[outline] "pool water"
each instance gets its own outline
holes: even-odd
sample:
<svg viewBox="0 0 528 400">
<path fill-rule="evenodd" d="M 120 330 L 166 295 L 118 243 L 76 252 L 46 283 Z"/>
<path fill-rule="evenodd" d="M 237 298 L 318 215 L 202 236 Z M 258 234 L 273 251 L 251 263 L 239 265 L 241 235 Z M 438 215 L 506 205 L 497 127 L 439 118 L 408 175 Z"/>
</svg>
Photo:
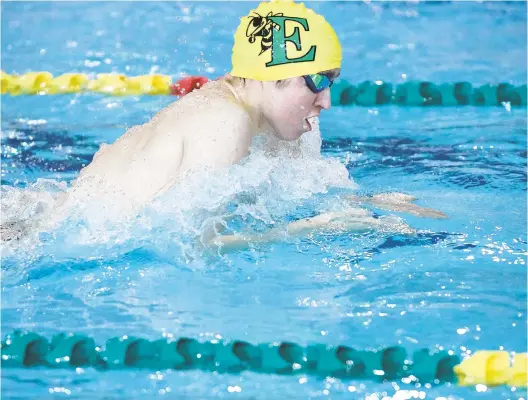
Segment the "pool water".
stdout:
<svg viewBox="0 0 528 400">
<path fill-rule="evenodd" d="M 108 338 L 126 334 L 154 340 L 168 334 L 207 340 L 220 337 L 251 342 L 291 341 L 303 345 L 315 343 L 342 344 L 365 349 L 400 344 L 409 351 L 441 346 L 463 357 L 483 348 L 526 352 L 526 244 L 526 109 L 505 106 L 474 108 L 333 107 L 320 119 L 321 150 L 317 131 L 303 138 L 306 151 L 302 159 L 268 158 L 257 151 L 240 165 L 212 177 L 202 177 L 161 197 L 130 223 L 110 221 L 100 204 L 89 204 L 57 228 L 2 247 L 2 336 L 18 328 L 32 330 L 49 338 L 60 331 L 88 334 L 101 346 Z M 258 3 L 240 2 L 2 2 L 2 70 L 12 74 L 46 69 L 56 75 L 67 72 L 144 74 L 161 73 L 178 78 L 181 73 L 215 78 L 229 70 L 231 42 L 238 19 Z M 342 39 L 344 56 L 342 77 L 351 82 L 379 79 L 399 83 L 412 78 L 436 82 L 467 81 L 476 85 L 501 82 L 526 83 L 526 2 L 437 2 L 379 3 L 317 2 L 306 4 L 325 15 Z M 156 96 L 117 98 L 93 95 L 2 97 L 2 218 L 35 215 L 88 164 L 101 143 L 113 141 L 130 127 L 143 123 L 175 98 Z M 461 388 L 450 385 L 426 386 L 293 376 L 277 376 L 245 372 L 236 376 L 196 371 L 158 371 L 32 370 L 2 369 L 2 396 L 13 399 L 66 397 L 83 399 L 174 398 L 337 398 L 526 399 L 526 390 L 507 388 Z M 193 239 L 222 203 L 234 218 L 229 228 L 262 230 L 292 220 L 345 206 L 344 195 L 351 192 L 367 195 L 397 191 L 415 196 L 419 205 L 440 210 L 450 217 L 446 220 L 423 219 L 407 214 L 369 208 L 379 218 L 394 216 L 417 230 L 417 235 L 374 231 L 347 233 L 323 232 L 227 254 L 201 251 Z"/>
</svg>

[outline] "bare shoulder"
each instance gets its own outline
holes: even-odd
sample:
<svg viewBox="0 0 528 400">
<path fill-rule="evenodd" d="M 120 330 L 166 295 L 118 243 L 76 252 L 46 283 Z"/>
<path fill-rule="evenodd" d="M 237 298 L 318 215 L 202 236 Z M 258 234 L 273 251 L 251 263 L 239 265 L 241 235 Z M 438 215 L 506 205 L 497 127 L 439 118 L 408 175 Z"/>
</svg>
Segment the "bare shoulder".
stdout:
<svg viewBox="0 0 528 400">
<path fill-rule="evenodd" d="M 228 165 L 236 163 L 248 154 L 252 138 L 251 123 L 249 115 L 243 106 L 238 103 L 227 93 L 217 86 L 205 87 L 189 94 L 179 101 L 178 109 L 163 123 L 168 124 L 180 134 L 184 143 L 184 157 L 182 169 L 194 168 L 200 166 L 211 166 Z"/>
<path fill-rule="evenodd" d="M 230 136 L 236 136 L 242 134 L 250 128 L 250 118 L 244 107 L 234 100 L 233 96 L 218 82 L 210 82 L 202 88 L 192 92 L 168 106 L 153 119 L 161 125 L 171 130 L 177 127 L 180 134 L 187 138 L 190 134 L 193 138 L 199 134 L 209 136 L 221 132 Z"/>
</svg>

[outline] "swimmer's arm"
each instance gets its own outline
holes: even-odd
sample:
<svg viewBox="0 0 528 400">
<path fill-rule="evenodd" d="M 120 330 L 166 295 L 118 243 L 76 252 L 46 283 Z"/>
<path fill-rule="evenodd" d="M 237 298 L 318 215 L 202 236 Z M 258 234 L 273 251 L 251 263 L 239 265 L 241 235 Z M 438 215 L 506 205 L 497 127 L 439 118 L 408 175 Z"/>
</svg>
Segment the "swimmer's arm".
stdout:
<svg viewBox="0 0 528 400">
<path fill-rule="evenodd" d="M 251 124 L 246 112 L 237 106 L 221 104 L 216 110 L 214 114 L 194 121 L 194 129 L 191 136 L 184 141 L 182 162 L 179 170 L 180 174 L 190 171 L 205 168 L 214 170 L 219 167 L 224 167 L 236 164 L 248 155 L 252 139 Z M 213 221 L 205 228 L 199 240 L 204 244 L 210 243 L 213 238 L 219 236 L 225 229 L 226 223 L 225 218 L 223 220 Z"/>
<path fill-rule="evenodd" d="M 332 230 L 336 232 L 345 232 L 364 231 L 370 229 L 394 230 L 404 233 L 410 234 L 414 233 L 414 229 L 400 221 L 389 219 L 384 220 L 373 218 L 368 211 L 357 206 L 348 208 L 339 212 L 328 212 L 320 214 L 314 217 L 292 222 L 286 226 L 286 231 L 274 229 L 265 234 L 260 236 L 245 234 L 241 234 L 217 236 L 210 241 L 211 245 L 220 246 L 226 250 L 238 250 L 247 248 L 249 244 L 268 243 L 277 241 L 286 234 L 291 237 L 297 237 L 306 235 L 316 230 L 325 229 Z M 368 203 L 377 208 L 400 212 L 404 212 L 421 217 L 439 219 L 444 219 L 448 216 L 438 210 L 422 207 L 412 203 L 417 198 L 399 193 L 389 193 L 370 197 L 347 196 L 350 201 L 355 204 Z"/>
<path fill-rule="evenodd" d="M 407 213 L 423 218 L 444 219 L 449 217 L 440 211 L 433 209 L 420 206 L 413 203 L 417 198 L 401 193 L 387 193 L 371 196 L 373 197 L 351 195 L 346 197 L 354 206 L 338 212 L 329 212 L 323 213 L 311 218 L 293 222 L 288 225 L 288 233 L 292 232 L 299 233 L 306 229 L 310 230 L 327 227 L 340 228 L 347 230 L 360 230 L 366 228 L 371 228 L 380 226 L 380 220 L 373 218 L 367 210 L 358 207 L 359 204 L 369 204 L 376 208 L 392 211 Z M 399 224 L 402 229 L 406 231 L 408 227 Z"/>
<path fill-rule="evenodd" d="M 322 229 L 336 233 L 351 232 L 359 232 L 375 228 L 381 228 L 385 222 L 374 218 L 365 210 L 360 208 L 351 208 L 340 212 L 329 212 L 320 214 L 314 217 L 303 219 L 289 223 L 285 228 L 275 228 L 262 235 L 256 235 L 241 233 L 230 235 L 219 235 L 211 239 L 209 243 L 209 247 L 220 247 L 224 251 L 242 250 L 248 248 L 250 244 L 262 244 L 276 242 L 286 237 L 301 237 Z M 401 223 L 400 227 L 403 232 L 407 233 L 413 231 L 406 225 Z"/>
<path fill-rule="evenodd" d="M 376 208 L 392 211 L 407 213 L 423 218 L 444 219 L 449 218 L 446 214 L 438 210 L 433 209 L 420 206 L 413 203 L 416 199 L 415 197 L 401 193 L 395 192 L 391 193 L 387 193 L 375 195 L 371 197 L 361 196 L 346 196 L 349 201 L 369 204 Z"/>
<path fill-rule="evenodd" d="M 420 206 L 413 203 L 417 198 L 400 193 L 388 193 L 386 194 L 375 195 L 371 197 L 350 195 L 345 197 L 351 202 L 352 207 L 343 210 L 338 212 L 329 212 L 323 213 L 311 218 L 293 222 L 288 225 L 288 231 L 300 232 L 304 229 L 311 229 L 322 228 L 328 226 L 341 226 L 349 230 L 356 230 L 359 228 L 367 226 L 374 227 L 379 224 L 379 220 L 372 217 L 368 211 L 358 207 L 361 204 L 369 204 L 377 208 L 386 210 L 411 214 L 423 218 L 444 219 L 448 218 L 447 215 L 437 210 Z"/>
</svg>

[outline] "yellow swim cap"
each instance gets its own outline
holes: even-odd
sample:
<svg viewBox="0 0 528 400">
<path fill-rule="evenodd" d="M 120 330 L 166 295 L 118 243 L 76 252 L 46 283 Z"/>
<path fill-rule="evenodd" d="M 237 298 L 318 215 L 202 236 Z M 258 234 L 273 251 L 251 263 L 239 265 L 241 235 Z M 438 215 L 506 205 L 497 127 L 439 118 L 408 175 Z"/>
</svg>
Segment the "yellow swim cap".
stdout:
<svg viewBox="0 0 528 400">
<path fill-rule="evenodd" d="M 247 16 L 242 18 L 235 34 L 232 56 L 232 76 L 263 81 L 281 80 L 324 71 L 341 67 L 342 53 L 340 43 L 334 30 L 324 18 L 305 6 L 304 3 L 297 4 L 290 0 L 273 0 L 269 2 L 263 2 Z"/>
</svg>

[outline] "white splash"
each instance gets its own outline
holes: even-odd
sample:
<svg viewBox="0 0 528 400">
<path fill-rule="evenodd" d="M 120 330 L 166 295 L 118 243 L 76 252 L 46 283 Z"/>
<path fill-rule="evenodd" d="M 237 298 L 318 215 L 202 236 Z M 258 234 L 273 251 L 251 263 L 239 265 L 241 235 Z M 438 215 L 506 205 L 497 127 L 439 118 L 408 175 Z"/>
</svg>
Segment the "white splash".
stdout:
<svg viewBox="0 0 528 400">
<path fill-rule="evenodd" d="M 28 221 L 22 228 L 26 230 L 23 240 L 11 241 L 2 244 L 4 252 L 40 247 L 43 252 L 50 245 L 54 253 L 75 256 L 80 247 L 105 248 L 124 245 L 130 249 L 148 243 L 155 247 L 167 248 L 176 246 L 192 248 L 200 235 L 214 222 L 233 220 L 259 228 L 278 225 L 302 204 L 317 195 L 323 195 L 333 188 L 352 190 L 357 188 L 345 167 L 339 160 L 321 156 L 321 136 L 316 119 L 312 123 L 313 130 L 305 134 L 297 141 L 279 147 L 273 139 L 259 137 L 252 144 L 251 154 L 239 164 L 214 171 L 195 171 L 167 192 L 154 199 L 149 205 L 138 212 L 130 213 L 134 208 L 133 200 L 123 196 L 107 202 L 104 198 L 117 195 L 113 193 L 98 193 L 97 181 L 83 186 L 82 190 L 71 192 L 66 201 L 59 207 L 61 196 L 68 190 L 65 183 L 50 181 L 39 181 L 25 189 L 3 188 L 2 205 L 3 212 L 2 223 L 15 223 L 19 221 Z"/>
</svg>

